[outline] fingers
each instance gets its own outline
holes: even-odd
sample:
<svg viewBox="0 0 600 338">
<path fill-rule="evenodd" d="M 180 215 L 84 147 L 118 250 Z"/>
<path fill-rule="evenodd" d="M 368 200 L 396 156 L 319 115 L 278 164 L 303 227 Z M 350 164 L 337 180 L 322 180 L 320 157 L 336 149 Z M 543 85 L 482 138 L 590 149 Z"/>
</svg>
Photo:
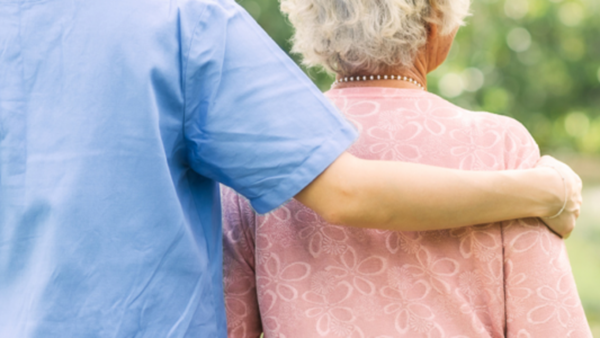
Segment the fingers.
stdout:
<svg viewBox="0 0 600 338">
<path fill-rule="evenodd" d="M 540 218 L 548 227 L 551 231 L 564 239 L 568 238 L 574 229 L 575 225 L 576 218 L 574 215 L 567 212 L 554 219 L 544 218 Z"/>
</svg>

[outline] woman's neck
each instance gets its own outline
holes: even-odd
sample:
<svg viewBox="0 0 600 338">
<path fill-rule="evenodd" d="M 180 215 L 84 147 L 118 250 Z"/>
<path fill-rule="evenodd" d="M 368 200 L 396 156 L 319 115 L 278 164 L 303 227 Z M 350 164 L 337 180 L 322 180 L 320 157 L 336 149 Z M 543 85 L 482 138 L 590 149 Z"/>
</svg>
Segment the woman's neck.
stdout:
<svg viewBox="0 0 600 338">
<path fill-rule="evenodd" d="M 408 67 L 386 67 L 378 74 L 369 74 L 362 72 L 350 75 L 355 77 L 357 76 L 386 75 L 390 76 L 392 75 L 410 78 L 423 86 L 422 88 L 408 81 L 394 79 L 382 80 L 371 80 L 354 82 L 336 82 L 332 87 L 332 89 L 337 89 L 359 87 L 383 87 L 407 89 L 427 90 L 427 78 L 428 68 L 426 58 L 419 52 L 412 66 Z M 337 80 L 339 81 L 346 76 L 337 75 Z"/>
</svg>

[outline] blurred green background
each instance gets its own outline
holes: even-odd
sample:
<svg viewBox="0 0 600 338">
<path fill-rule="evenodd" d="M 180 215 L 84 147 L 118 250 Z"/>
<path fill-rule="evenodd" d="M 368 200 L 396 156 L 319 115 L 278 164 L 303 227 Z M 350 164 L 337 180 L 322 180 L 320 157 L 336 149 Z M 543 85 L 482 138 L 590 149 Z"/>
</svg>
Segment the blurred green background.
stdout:
<svg viewBox="0 0 600 338">
<path fill-rule="evenodd" d="M 532 133 L 544 153 L 549 153 L 569 163 L 584 179 L 584 207 L 576 232 L 566 241 L 579 292 L 595 337 L 600 338 L 600 0 L 473 0 L 472 15 L 458 34 L 447 61 L 428 77 L 429 90 L 444 97 L 458 105 L 473 110 L 481 110 L 511 116 L 522 122 Z M 280 12 L 278 0 L 238 0 L 284 50 L 289 51 L 292 28 Z M 334 78 L 317 69 L 304 70 L 322 90 L 328 90 Z M 299 56 L 291 55 L 297 61 Z"/>
</svg>

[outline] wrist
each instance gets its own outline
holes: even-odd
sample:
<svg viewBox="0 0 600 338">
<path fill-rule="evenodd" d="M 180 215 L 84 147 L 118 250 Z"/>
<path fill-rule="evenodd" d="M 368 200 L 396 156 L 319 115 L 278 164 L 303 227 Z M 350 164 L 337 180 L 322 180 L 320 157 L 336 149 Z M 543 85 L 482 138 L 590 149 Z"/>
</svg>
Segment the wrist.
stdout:
<svg viewBox="0 0 600 338">
<path fill-rule="evenodd" d="M 563 206 L 566 198 L 565 193 L 565 185 L 566 183 L 555 169 L 545 166 L 540 166 L 530 170 L 534 171 L 535 179 L 533 182 L 539 186 L 541 190 L 539 211 L 540 213 L 537 217 L 551 217 L 557 214 Z"/>
</svg>

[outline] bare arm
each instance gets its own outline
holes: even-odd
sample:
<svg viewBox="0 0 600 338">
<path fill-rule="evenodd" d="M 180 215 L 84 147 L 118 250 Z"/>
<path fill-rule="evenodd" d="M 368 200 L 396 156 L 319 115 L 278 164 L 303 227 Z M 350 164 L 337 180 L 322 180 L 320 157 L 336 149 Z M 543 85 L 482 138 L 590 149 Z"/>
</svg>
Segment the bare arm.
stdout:
<svg viewBox="0 0 600 338">
<path fill-rule="evenodd" d="M 545 167 L 525 170 L 481 172 L 454 170 L 409 163 L 361 160 L 345 152 L 328 169 L 296 196 L 297 200 L 314 210 L 331 223 L 360 227 L 410 231 L 436 230 L 527 217 L 547 217 L 555 214 L 562 206 L 564 198 L 564 188 L 562 180 L 553 169 Z M 558 234 L 565 236 L 573 230 L 580 205 L 581 180 L 564 164 L 562 170 L 567 177 L 567 184 L 572 192 L 565 215 L 546 223 Z"/>
</svg>

